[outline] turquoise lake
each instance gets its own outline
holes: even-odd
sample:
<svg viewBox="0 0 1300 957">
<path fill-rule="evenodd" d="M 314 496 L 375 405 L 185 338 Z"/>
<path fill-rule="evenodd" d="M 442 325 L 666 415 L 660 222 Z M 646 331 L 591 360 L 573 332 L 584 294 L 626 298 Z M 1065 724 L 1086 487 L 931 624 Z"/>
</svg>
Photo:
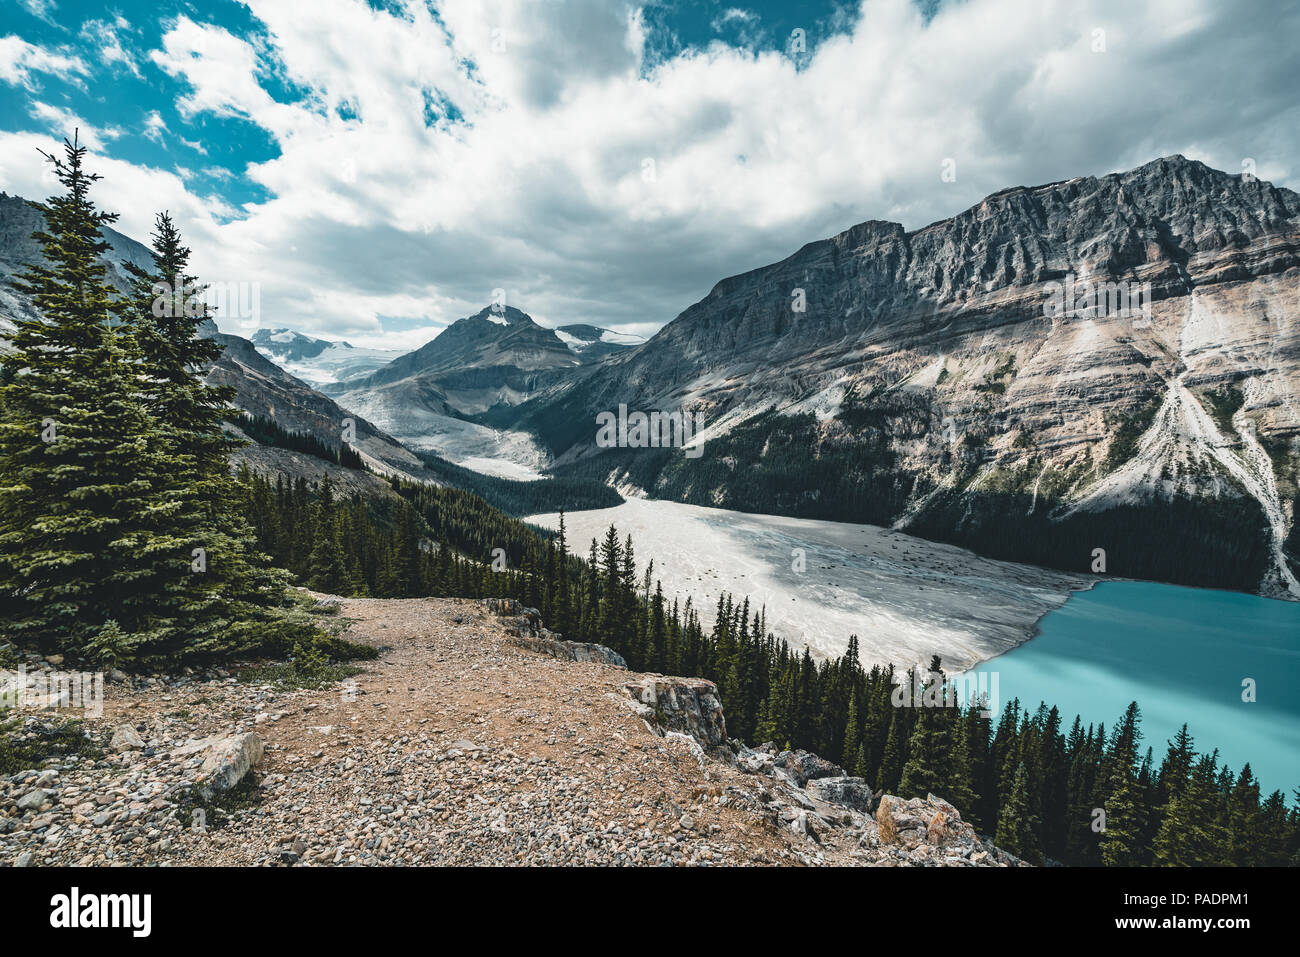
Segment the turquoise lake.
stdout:
<svg viewBox="0 0 1300 957">
<path fill-rule="evenodd" d="M 1300 787 L 1300 604 L 1235 593 L 1138 582 L 1111 582 L 1071 596 L 1065 605 L 1043 617 L 1036 638 L 973 669 L 971 676 L 997 672 L 999 709 L 1016 697 L 1032 710 L 1042 701 L 1059 706 L 1066 732 L 1077 712 L 1086 724 L 1101 722 L 1111 729 L 1131 700 L 1141 708 L 1142 751 L 1152 746 L 1157 767 L 1173 734 L 1186 722 L 1199 753 L 1217 749 L 1236 775 L 1248 760 L 1265 796 L 1280 788 L 1292 804 L 1294 788 Z M 1255 679 L 1255 703 L 1243 703 L 1243 679 Z"/>
</svg>

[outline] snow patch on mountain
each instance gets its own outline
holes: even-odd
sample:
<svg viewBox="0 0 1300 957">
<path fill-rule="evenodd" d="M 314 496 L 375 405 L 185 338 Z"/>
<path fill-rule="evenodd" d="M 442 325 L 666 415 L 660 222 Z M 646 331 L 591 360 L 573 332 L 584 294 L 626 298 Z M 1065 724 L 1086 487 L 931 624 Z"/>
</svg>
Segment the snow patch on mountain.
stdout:
<svg viewBox="0 0 1300 957">
<path fill-rule="evenodd" d="M 345 341 L 334 341 L 307 336 L 287 328 L 257 330 L 251 338 L 259 352 L 287 372 L 317 388 L 334 383 L 345 383 L 367 376 L 399 356 L 401 351 L 356 347 Z"/>
<path fill-rule="evenodd" d="M 344 403 L 349 410 L 379 425 L 409 448 L 433 453 L 453 463 L 487 475 L 516 480 L 527 481 L 543 478 L 540 469 L 547 463 L 546 455 L 526 432 L 499 430 L 435 412 L 417 405 L 396 406 L 388 400 L 392 394 L 384 390 L 372 392 L 359 390 L 345 395 Z"/>
</svg>

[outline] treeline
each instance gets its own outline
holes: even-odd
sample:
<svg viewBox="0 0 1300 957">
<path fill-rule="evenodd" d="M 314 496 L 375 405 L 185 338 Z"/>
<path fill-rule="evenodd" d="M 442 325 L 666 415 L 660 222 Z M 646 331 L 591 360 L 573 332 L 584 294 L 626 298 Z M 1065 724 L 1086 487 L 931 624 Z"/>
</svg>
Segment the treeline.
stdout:
<svg viewBox="0 0 1300 957">
<path fill-rule="evenodd" d="M 333 446 L 306 432 L 288 431 L 269 418 L 237 410 L 229 413 L 226 418 L 257 443 L 296 451 L 350 469 L 362 471 L 366 469 L 360 454 L 346 442 Z"/>
<path fill-rule="evenodd" d="M 533 573 L 533 557 L 547 551 L 547 538 L 537 530 L 502 513 L 472 493 L 459 489 L 390 481 L 394 495 L 338 495 L 328 477 L 314 487 L 301 477 L 289 482 L 282 474 L 273 481 L 242 467 L 238 474 L 244 508 L 256 531 L 258 546 L 275 565 L 287 569 L 301 583 L 316 590 L 350 597 L 501 597 L 523 593 L 525 578 Z"/>
<path fill-rule="evenodd" d="M 825 433 L 813 414 L 783 415 L 771 409 L 706 442 L 703 455 L 690 459 L 679 449 L 611 449 L 553 471 L 566 478 L 603 481 L 612 471 L 620 471 L 631 482 L 656 496 L 686 503 L 741 511 L 850 522 L 886 524 L 903 508 L 913 488 L 913 480 L 897 468 L 882 416 L 850 400 L 841 411 L 843 420 L 837 428 Z"/>
<path fill-rule="evenodd" d="M 1282 791 L 1262 797 L 1248 764 L 1236 775 L 1212 754 L 1198 754 L 1185 727 L 1157 764 L 1151 748 L 1141 749 L 1139 706 L 1133 703 L 1112 730 L 1074 720 L 1067 730 L 1058 709 L 1041 704 L 1033 712 L 1013 700 L 998 717 L 960 701 L 936 657 L 926 675 L 861 665 L 856 635 L 840 658 L 818 662 L 768 632 L 763 611 L 723 594 L 706 629 L 693 603 L 665 596 L 652 562 L 639 571 L 631 538 L 621 538 L 613 525 L 588 547 L 585 560 L 569 556 L 565 521 L 553 538 L 506 518 L 466 491 L 398 485 L 401 502 L 381 506 L 360 498 L 336 503 L 326 484 L 318 493 L 246 475 L 256 526 L 283 529 L 260 543 L 317 588 L 349 594 L 517 597 L 540 611 L 548 626 L 570 639 L 606 644 L 625 656 L 631 669 L 707 677 L 718 684 L 730 735 L 751 743 L 771 741 L 784 748 L 803 748 L 832 759 L 879 790 L 907 797 L 937 793 L 1005 849 L 1035 863 L 1086 865 L 1300 865 L 1300 801 L 1289 809 Z M 899 688 L 916 689 L 904 699 Z"/>
<path fill-rule="evenodd" d="M 1052 500 L 1035 500 L 1032 490 L 969 490 L 944 490 L 933 495 L 907 525 L 907 533 L 968 548 L 991 558 L 1030 563 L 1077 572 L 1091 572 L 1095 548 L 1105 550 L 1105 573 L 1118 577 L 1169 582 L 1197 587 L 1227 588 L 1250 592 L 1257 587 L 1270 563 L 1268 522 L 1259 503 L 1248 497 L 1191 500 L 1182 494 L 1149 504 L 1120 504 L 1099 512 L 1078 512 L 1059 519 L 1051 517 Z"/>
<path fill-rule="evenodd" d="M 459 466 L 431 453 L 420 452 L 426 471 L 438 480 L 476 493 L 488 503 L 510 515 L 519 516 L 542 513 L 613 507 L 624 502 L 618 492 L 603 482 L 589 477 L 549 477 L 526 481 L 506 479 L 481 473 Z"/>
</svg>

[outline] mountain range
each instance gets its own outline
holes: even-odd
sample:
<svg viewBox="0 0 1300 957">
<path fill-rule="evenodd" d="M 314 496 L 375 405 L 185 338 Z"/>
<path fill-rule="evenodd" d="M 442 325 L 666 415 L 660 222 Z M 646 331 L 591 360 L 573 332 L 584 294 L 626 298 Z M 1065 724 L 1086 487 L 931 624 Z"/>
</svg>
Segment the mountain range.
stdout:
<svg viewBox="0 0 1300 957">
<path fill-rule="evenodd" d="M 1300 597 L 1296 578 L 1297 378 L 1300 367 L 1300 195 L 1173 155 L 1122 173 L 1003 190 L 949 219 L 909 232 L 897 223 L 870 221 L 806 246 L 781 262 L 723 280 L 640 348 L 578 374 L 518 407 L 508 426 L 535 434 L 559 473 L 597 476 L 640 487 L 652 496 L 721 507 L 889 525 L 1002 557 L 1071 568 Z M 698 459 L 658 449 L 602 449 L 596 445 L 596 416 L 622 405 L 636 410 L 693 408 L 706 418 L 706 451 Z M 1066 283 L 1078 297 L 1068 310 L 1056 310 Z M 1132 291 L 1128 310 L 1118 309 L 1121 291 Z"/>
<path fill-rule="evenodd" d="M 370 375 L 326 388 L 343 405 L 365 415 L 413 448 L 431 451 L 458 463 L 468 464 L 504 477 L 535 478 L 546 460 L 526 433 L 496 427 L 511 418 L 513 407 L 568 379 L 579 368 L 596 365 L 612 355 L 628 349 L 643 340 L 592 326 L 576 325 L 546 329 L 516 307 L 490 306 L 452 323 L 426 345 L 397 358 Z"/>
<path fill-rule="evenodd" d="M 493 306 L 453 323 L 423 347 L 380 364 L 378 354 L 338 361 L 351 347 L 282 330 L 261 330 L 252 341 L 217 333 L 227 352 L 209 377 L 235 386 L 240 407 L 337 444 L 341 418 L 356 419 L 359 448 L 379 469 L 417 476 L 428 452 L 500 477 L 600 481 L 639 494 L 740 510 L 886 525 L 995 556 L 1069 569 L 1297 597 L 1300 349 L 1300 195 L 1174 155 L 1121 173 L 1003 190 L 950 218 L 910 232 L 898 223 L 870 221 L 806 246 L 777 263 L 725 279 L 645 342 L 591 326 L 542 327 L 515 307 Z M 700 457 L 669 448 L 602 447 L 597 441 L 597 416 L 632 411 L 688 411 L 705 423 Z M 0 268 L 11 270 L 27 256 L 32 219 L 15 197 L 0 201 Z M 144 248 L 115 233 L 113 256 L 139 256 Z M 18 315 L 25 306 L 6 291 L 2 312 Z"/>
</svg>

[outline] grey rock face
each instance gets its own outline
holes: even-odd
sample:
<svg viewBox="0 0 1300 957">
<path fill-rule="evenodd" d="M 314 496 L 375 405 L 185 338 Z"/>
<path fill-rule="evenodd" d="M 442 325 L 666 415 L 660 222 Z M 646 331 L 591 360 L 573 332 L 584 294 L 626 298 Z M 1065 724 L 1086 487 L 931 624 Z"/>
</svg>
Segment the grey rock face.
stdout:
<svg viewBox="0 0 1300 957">
<path fill-rule="evenodd" d="M 844 769 L 810 752 L 802 750 L 782 751 L 774 760 L 775 767 L 786 773 L 798 787 L 803 788 L 812 780 L 822 778 L 845 778 Z"/>
<path fill-rule="evenodd" d="M 421 471 L 423 466 L 416 456 L 375 425 L 285 371 L 260 353 L 248 339 L 213 331 L 209 335 L 224 347 L 224 353 L 207 373 L 206 380 L 211 385 L 229 386 L 235 390 L 234 405 L 251 414 L 268 418 L 287 431 L 307 433 L 336 448 L 343 439 L 344 420 L 351 420 L 356 438 L 348 444 L 393 470 L 408 473 Z"/>
<path fill-rule="evenodd" d="M 727 743 L 727 736 L 722 706 L 715 683 L 702 679 L 649 675 L 624 684 L 624 690 L 634 701 L 642 706 L 642 716 L 652 725 L 663 731 L 674 731 L 691 736 L 706 750 Z"/>
<path fill-rule="evenodd" d="M 810 797 L 823 802 L 840 805 L 868 813 L 872 810 L 874 803 L 871 789 L 862 778 L 848 776 L 815 778 L 808 781 L 806 790 Z"/>
</svg>

